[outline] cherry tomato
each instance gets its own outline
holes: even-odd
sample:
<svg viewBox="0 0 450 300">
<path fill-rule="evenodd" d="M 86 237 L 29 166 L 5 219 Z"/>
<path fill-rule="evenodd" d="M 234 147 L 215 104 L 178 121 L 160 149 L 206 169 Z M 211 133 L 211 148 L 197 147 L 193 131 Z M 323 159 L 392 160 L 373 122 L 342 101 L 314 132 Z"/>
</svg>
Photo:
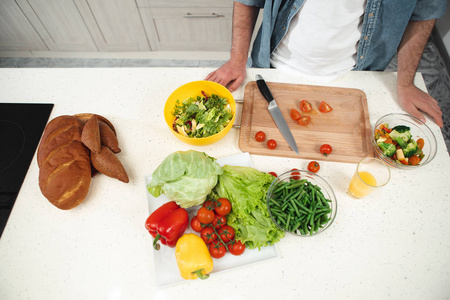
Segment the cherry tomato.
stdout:
<svg viewBox="0 0 450 300">
<path fill-rule="evenodd" d="M 310 122 L 310 116 L 305 116 L 301 117 L 298 121 L 298 122 L 300 125 L 305 126 L 309 124 Z"/>
<path fill-rule="evenodd" d="M 420 156 L 414 155 L 412 156 L 408 159 L 408 162 L 409 164 L 415 166 L 413 165 L 418 165 L 420 163 L 421 159 L 418 157 Z"/>
<path fill-rule="evenodd" d="M 202 206 L 206 208 L 211 211 L 215 209 L 217 205 L 217 202 L 214 200 L 208 200 L 204 202 Z"/>
<path fill-rule="evenodd" d="M 319 163 L 315 161 L 311 161 L 308 165 L 307 169 L 311 172 L 313 173 L 317 173 L 319 171 L 320 167 Z"/>
<path fill-rule="evenodd" d="M 223 243 L 216 241 L 209 244 L 209 251 L 212 257 L 218 259 L 218 258 L 222 258 L 226 253 L 227 251 Z"/>
<path fill-rule="evenodd" d="M 301 118 L 301 116 L 300 111 L 299 113 L 296 109 L 292 108 L 290 114 L 292 119 L 297 120 Z"/>
<path fill-rule="evenodd" d="M 321 153 L 326 156 L 332 153 L 332 147 L 328 144 L 323 144 L 320 148 L 320 153 Z"/>
<path fill-rule="evenodd" d="M 262 131 L 258 131 L 255 135 L 255 139 L 257 142 L 261 142 L 265 140 L 266 136 L 264 132 Z"/>
<path fill-rule="evenodd" d="M 278 177 L 276 173 L 274 172 L 271 172 L 267 173 L 275 177 Z"/>
<path fill-rule="evenodd" d="M 291 177 L 293 178 L 291 179 L 298 180 L 302 177 L 300 177 L 300 172 L 294 172 L 299 170 L 295 168 L 291 170 L 291 172 L 292 170 L 291 175 L 295 175 Z"/>
<path fill-rule="evenodd" d="M 191 220 L 190 224 L 192 229 L 197 232 L 201 232 L 203 228 L 202 225 L 197 216 L 194 216 Z"/>
<path fill-rule="evenodd" d="M 424 140 L 423 138 L 419 138 L 416 143 L 417 143 L 419 149 L 423 149 L 424 145 Z"/>
<path fill-rule="evenodd" d="M 230 213 L 231 209 L 231 203 L 228 199 L 224 198 L 220 198 L 218 199 L 217 200 L 217 205 L 214 210 L 216 214 L 220 215 L 221 216 L 225 216 Z"/>
<path fill-rule="evenodd" d="M 319 106 L 319 111 L 325 113 L 329 112 L 333 110 L 325 101 L 322 101 Z"/>
<path fill-rule="evenodd" d="M 235 232 L 234 228 L 228 225 L 225 225 L 219 229 L 218 234 L 224 243 L 228 243 L 229 241 L 233 240 L 235 236 Z"/>
<path fill-rule="evenodd" d="M 215 215 L 215 216 L 211 224 L 212 224 L 213 227 L 217 229 L 227 224 L 227 218 L 225 216 Z"/>
<path fill-rule="evenodd" d="M 308 112 L 312 110 L 312 106 L 311 105 L 308 101 L 304 100 L 303 99 L 300 103 L 300 109 L 304 112 Z"/>
<path fill-rule="evenodd" d="M 229 245 L 228 243 L 228 248 L 231 254 L 238 256 L 239 255 L 243 254 L 245 250 L 245 244 L 244 244 L 240 241 L 232 241 Z"/>
<path fill-rule="evenodd" d="M 203 240 L 207 245 L 212 243 L 213 242 L 218 240 L 218 239 L 217 235 L 212 227 L 206 227 L 201 230 L 201 234 L 200 235 Z"/>
<path fill-rule="evenodd" d="M 213 211 L 206 208 L 207 207 L 202 207 L 198 210 L 197 215 L 197 216 L 200 222 L 204 224 L 210 224 L 214 219 L 215 215 Z"/>
<path fill-rule="evenodd" d="M 277 144 L 275 140 L 271 139 L 267 141 L 267 147 L 272 150 L 276 148 L 277 146 Z"/>
</svg>

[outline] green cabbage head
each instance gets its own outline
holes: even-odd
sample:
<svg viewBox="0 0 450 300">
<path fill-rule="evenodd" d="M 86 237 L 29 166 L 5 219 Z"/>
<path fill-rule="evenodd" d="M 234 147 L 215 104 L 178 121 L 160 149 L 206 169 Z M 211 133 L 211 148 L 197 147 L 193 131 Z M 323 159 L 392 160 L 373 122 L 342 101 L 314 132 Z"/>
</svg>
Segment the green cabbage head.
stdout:
<svg viewBox="0 0 450 300">
<path fill-rule="evenodd" d="M 165 194 L 169 200 L 175 201 L 181 207 L 186 208 L 201 204 L 205 201 L 207 196 L 215 186 L 218 180 L 218 176 L 223 173 L 221 166 L 217 163 L 215 158 L 211 157 L 204 153 L 192 150 L 186 151 L 178 151 L 173 153 L 166 157 L 153 173 L 151 181 L 147 186 L 148 191 L 155 197 L 159 197 L 161 194 Z"/>
</svg>

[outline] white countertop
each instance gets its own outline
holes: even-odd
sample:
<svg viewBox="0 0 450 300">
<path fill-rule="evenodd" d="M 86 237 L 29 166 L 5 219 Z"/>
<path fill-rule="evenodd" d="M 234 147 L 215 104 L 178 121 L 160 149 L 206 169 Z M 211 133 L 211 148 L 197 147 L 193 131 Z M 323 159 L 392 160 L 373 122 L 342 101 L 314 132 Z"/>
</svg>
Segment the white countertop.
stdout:
<svg viewBox="0 0 450 300">
<path fill-rule="evenodd" d="M 239 129 L 233 129 L 224 139 L 210 146 L 194 147 L 177 140 L 164 124 L 163 105 L 172 91 L 184 83 L 203 79 L 212 69 L 109 68 L 105 69 L 0 69 L 0 102 L 21 103 L 56 103 L 50 118 L 65 114 L 96 113 L 107 117 L 115 126 L 122 151 L 119 156 L 130 177 L 130 183 L 126 184 L 105 176 L 94 176 L 87 199 L 81 205 L 69 211 L 58 210 L 42 196 L 38 186 L 38 166 L 34 158 L 0 242 L 0 299 L 176 299 L 196 299 L 210 297 L 241 299 L 291 299 L 300 297 L 307 299 L 448 299 L 450 292 L 450 159 L 441 133 L 434 121 L 426 121 L 438 140 L 438 153 L 431 163 L 415 171 L 392 169 L 391 183 L 363 200 L 353 200 L 345 193 L 356 164 L 322 162 L 319 174 L 331 184 L 338 200 L 337 219 L 327 231 L 313 238 L 300 238 L 288 235 L 277 244 L 279 258 L 211 276 L 207 281 L 188 281 L 170 287 L 158 288 L 150 236 L 143 225 L 149 215 L 144 177 L 150 174 L 169 153 L 180 150 L 196 149 L 217 158 L 241 153 L 238 144 Z M 396 73 L 374 72 L 352 72 L 336 81 L 322 85 L 362 89 L 367 95 L 371 125 L 384 114 L 402 111 L 396 101 Z M 309 160 L 251 155 L 255 169 L 280 173 L 294 167 L 305 168 Z M 246 81 L 252 81 L 256 73 L 262 74 L 267 81 L 306 84 L 319 83 L 285 75 L 276 70 L 249 70 Z M 243 99 L 244 85 L 232 94 L 238 99 Z M 419 73 L 415 81 L 420 88 L 426 89 Z"/>
</svg>

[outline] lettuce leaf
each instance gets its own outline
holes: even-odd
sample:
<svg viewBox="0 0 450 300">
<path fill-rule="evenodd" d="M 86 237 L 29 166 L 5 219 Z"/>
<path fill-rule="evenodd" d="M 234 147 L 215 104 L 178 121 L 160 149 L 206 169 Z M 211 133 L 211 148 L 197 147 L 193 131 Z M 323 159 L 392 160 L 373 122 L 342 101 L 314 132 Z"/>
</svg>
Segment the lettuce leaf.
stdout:
<svg viewBox="0 0 450 300">
<path fill-rule="evenodd" d="M 223 173 L 222 169 L 215 159 L 202 152 L 192 150 L 175 152 L 166 157 L 153 173 L 151 181 L 147 186 L 148 191 L 155 197 L 159 197 L 161 194 L 165 194 L 169 200 L 175 201 L 181 207 L 186 208 L 201 204 L 205 201 L 207 196 L 218 182 L 218 175 Z"/>
<path fill-rule="evenodd" d="M 272 175 L 261 172 L 251 167 L 233 166 L 226 165 L 222 168 L 224 172 L 218 178 L 218 183 L 210 196 L 219 198 L 221 197 L 226 198 L 232 203 L 232 210 L 227 217 L 227 223 L 235 229 L 237 239 L 246 244 L 249 249 L 258 248 L 274 244 L 284 237 L 285 233 L 274 224 L 271 219 L 267 208 L 266 197 L 270 185 L 274 178 Z"/>
</svg>

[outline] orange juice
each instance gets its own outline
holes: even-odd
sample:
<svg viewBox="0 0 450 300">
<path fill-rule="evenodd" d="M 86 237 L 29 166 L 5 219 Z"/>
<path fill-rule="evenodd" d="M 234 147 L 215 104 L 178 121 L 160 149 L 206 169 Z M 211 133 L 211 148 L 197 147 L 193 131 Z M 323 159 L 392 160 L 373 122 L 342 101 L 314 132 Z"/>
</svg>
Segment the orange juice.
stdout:
<svg viewBox="0 0 450 300">
<path fill-rule="evenodd" d="M 350 183 L 349 187 L 349 191 L 350 195 L 356 198 L 362 198 L 370 194 L 377 185 L 377 182 L 374 176 L 370 173 L 366 171 L 361 171 L 355 173 Z"/>
</svg>

